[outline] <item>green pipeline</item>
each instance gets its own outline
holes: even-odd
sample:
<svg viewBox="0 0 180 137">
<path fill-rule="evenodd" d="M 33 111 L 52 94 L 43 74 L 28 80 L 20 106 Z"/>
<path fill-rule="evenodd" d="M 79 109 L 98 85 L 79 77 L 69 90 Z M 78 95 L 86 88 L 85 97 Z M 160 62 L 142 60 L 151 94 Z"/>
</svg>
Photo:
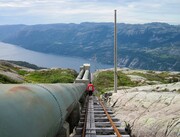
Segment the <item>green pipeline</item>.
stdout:
<svg viewBox="0 0 180 137">
<path fill-rule="evenodd" d="M 70 114 L 73 109 L 76 105 L 86 89 L 86 85 L 82 83 L 76 83 L 72 84 L 0 84 L 0 137 L 54 137 L 58 133 L 66 119 Z"/>
</svg>

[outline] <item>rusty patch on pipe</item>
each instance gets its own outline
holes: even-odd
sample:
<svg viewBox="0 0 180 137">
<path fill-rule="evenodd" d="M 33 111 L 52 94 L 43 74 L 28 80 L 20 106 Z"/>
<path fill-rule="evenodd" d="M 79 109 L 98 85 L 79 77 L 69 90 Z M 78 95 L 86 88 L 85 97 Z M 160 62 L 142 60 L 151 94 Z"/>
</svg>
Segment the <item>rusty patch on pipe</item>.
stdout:
<svg viewBox="0 0 180 137">
<path fill-rule="evenodd" d="M 12 88 L 7 92 L 15 93 L 20 91 L 24 91 L 24 92 L 28 91 L 32 92 L 32 91 L 29 87 L 23 86 L 16 86 Z"/>
</svg>

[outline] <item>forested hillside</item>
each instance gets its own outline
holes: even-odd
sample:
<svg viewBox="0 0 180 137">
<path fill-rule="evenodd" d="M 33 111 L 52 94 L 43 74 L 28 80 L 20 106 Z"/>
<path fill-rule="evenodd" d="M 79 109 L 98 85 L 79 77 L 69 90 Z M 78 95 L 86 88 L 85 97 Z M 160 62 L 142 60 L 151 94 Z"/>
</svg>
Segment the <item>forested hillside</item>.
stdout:
<svg viewBox="0 0 180 137">
<path fill-rule="evenodd" d="M 0 26 L 0 39 L 1 41 L 17 45 L 27 49 L 46 53 L 50 53 L 59 55 L 76 56 L 80 57 L 93 59 L 94 56 L 96 56 L 98 62 L 109 64 L 113 64 L 113 23 L 82 23 L 80 24 L 60 24 L 38 25 L 26 26 L 28 25 L 18 25 Z M 164 23 L 133 24 L 122 24 L 118 24 L 118 63 L 120 67 L 138 68 L 142 69 L 159 70 L 180 70 L 180 25 L 171 25 Z"/>
</svg>

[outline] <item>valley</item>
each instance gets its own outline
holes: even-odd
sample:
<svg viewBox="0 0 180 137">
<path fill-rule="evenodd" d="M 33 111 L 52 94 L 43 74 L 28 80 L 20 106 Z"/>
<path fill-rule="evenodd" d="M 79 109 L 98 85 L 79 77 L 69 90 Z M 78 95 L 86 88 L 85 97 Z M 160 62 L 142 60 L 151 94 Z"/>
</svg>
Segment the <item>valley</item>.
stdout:
<svg viewBox="0 0 180 137">
<path fill-rule="evenodd" d="M 31 50 L 50 54 L 67 56 L 74 57 L 80 57 L 86 59 L 91 59 L 101 63 L 113 65 L 113 23 L 92 23 L 84 22 L 86 23 L 74 24 L 57 24 L 35 25 L 0 25 L 0 41 L 13 44 Z M 131 24 L 121 23 L 117 25 L 118 29 L 118 61 L 119 67 L 124 67 L 140 69 L 153 70 L 177 71 L 180 70 L 180 25 L 171 25 L 164 23 Z"/>
</svg>

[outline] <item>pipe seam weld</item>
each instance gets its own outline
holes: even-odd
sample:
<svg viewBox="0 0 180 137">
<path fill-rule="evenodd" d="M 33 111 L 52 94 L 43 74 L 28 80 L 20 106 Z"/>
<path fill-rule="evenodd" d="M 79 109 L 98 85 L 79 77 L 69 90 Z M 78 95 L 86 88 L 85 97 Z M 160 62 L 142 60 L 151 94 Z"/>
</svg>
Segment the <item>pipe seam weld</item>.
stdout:
<svg viewBox="0 0 180 137">
<path fill-rule="evenodd" d="M 42 85 L 37 84 L 38 86 L 48 91 L 54 99 L 56 102 L 59 108 L 60 116 L 60 122 L 58 130 L 59 128 L 60 130 L 60 125 L 62 125 L 63 124 L 62 119 L 62 111 L 59 103 L 58 100 L 54 94 L 47 88 Z"/>
</svg>

